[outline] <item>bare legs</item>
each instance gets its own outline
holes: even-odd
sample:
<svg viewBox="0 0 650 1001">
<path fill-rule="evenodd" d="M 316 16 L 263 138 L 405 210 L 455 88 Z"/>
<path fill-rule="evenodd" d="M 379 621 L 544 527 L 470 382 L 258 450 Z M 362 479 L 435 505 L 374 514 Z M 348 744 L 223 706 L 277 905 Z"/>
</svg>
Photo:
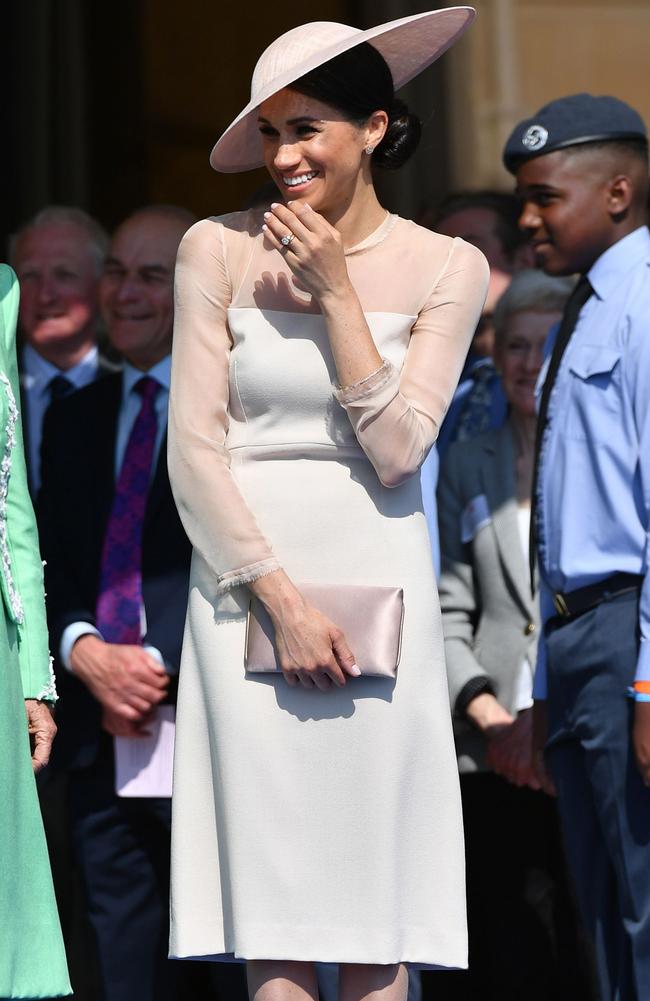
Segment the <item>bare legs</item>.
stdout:
<svg viewBox="0 0 650 1001">
<path fill-rule="evenodd" d="M 247 963 L 248 987 L 251 1001 L 318 1001 L 318 991 L 313 963 L 256 960 Z M 339 979 L 339 1001 L 406 1001 L 408 989 L 408 975 L 405 965 L 386 966 L 345 964 L 340 966 Z"/>
<path fill-rule="evenodd" d="M 340 965 L 339 980 L 339 1001 L 406 1001 L 408 992 L 408 972 L 404 965 L 381 966 L 377 965 L 347 965 Z"/>
<path fill-rule="evenodd" d="M 250 1001 L 318 1001 L 318 989 L 314 966 L 310 963 L 279 961 L 256 960 L 247 962 L 248 989 Z"/>
</svg>

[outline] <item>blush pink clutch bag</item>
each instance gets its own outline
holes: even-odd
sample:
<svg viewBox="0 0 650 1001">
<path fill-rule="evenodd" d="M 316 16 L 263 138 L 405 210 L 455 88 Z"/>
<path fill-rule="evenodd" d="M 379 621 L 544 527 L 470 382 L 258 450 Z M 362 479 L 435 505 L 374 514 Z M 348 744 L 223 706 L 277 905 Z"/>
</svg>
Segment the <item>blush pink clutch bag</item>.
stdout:
<svg viewBox="0 0 650 1001">
<path fill-rule="evenodd" d="M 357 585 L 335 585 L 297 584 L 298 589 L 307 601 L 342 630 L 362 675 L 394 678 L 399 665 L 404 611 L 403 590 L 399 588 Z M 245 668 L 248 673 L 267 673 L 279 671 L 274 639 L 274 629 L 270 618 L 261 602 L 252 597 L 248 616 L 245 649 Z"/>
</svg>

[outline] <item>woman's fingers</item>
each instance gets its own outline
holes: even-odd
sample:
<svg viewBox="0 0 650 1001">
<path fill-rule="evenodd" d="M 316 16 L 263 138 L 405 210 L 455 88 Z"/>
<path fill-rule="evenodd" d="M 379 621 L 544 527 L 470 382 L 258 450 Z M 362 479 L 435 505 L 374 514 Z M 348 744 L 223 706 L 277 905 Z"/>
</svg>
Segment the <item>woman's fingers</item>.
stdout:
<svg viewBox="0 0 650 1001">
<path fill-rule="evenodd" d="M 321 216 L 312 210 L 308 204 L 296 201 L 287 204 L 273 203 L 270 209 L 263 214 L 265 222 L 263 228 L 268 238 L 279 251 L 286 252 L 291 248 L 295 252 L 299 247 L 307 248 L 310 243 L 310 239 L 320 234 L 321 239 L 331 236 L 338 237 L 337 231 Z M 291 237 L 289 244 L 283 244 L 281 239 Z"/>
<path fill-rule="evenodd" d="M 277 222 L 280 228 L 280 236 L 288 232 L 294 234 L 296 238 L 304 242 L 309 236 L 311 228 L 305 224 L 314 213 L 310 212 L 306 215 L 297 208 L 293 202 L 288 205 L 280 203 L 273 203 L 269 212 L 265 214 L 265 222 L 273 224 Z"/>
<path fill-rule="evenodd" d="M 313 210 L 308 203 L 298 200 L 288 202 L 284 210 L 293 213 L 303 227 L 311 233 L 326 233 L 330 235 L 338 237 L 338 231 L 319 213 Z"/>
<path fill-rule="evenodd" d="M 276 206 L 274 211 L 268 211 L 264 213 L 264 224 L 263 228 L 266 236 L 276 249 L 283 253 L 295 252 L 305 245 L 305 239 L 310 236 L 293 213 L 288 212 L 284 206 Z M 275 213 L 278 208 L 285 210 L 282 218 Z"/>
<path fill-rule="evenodd" d="M 311 676 L 314 684 L 320 691 L 328 691 L 332 686 L 332 681 L 329 675 L 321 672 L 317 672 Z"/>
<path fill-rule="evenodd" d="M 285 679 L 292 688 L 298 685 L 308 689 L 317 688 L 322 691 L 327 691 L 334 685 L 341 688 L 345 685 L 347 676 L 356 677 L 361 674 L 344 634 L 337 626 L 315 609 L 307 605 L 296 631 L 295 625 L 288 630 L 278 628 L 276 632 L 281 667 Z"/>
<path fill-rule="evenodd" d="M 288 235 L 286 229 L 281 229 L 277 223 L 273 229 L 271 224 L 265 223 L 263 227 L 266 239 L 269 241 L 274 248 L 284 254 L 288 253 L 292 250 L 291 243 L 287 245 L 282 244 L 281 239 L 283 236 Z"/>
<path fill-rule="evenodd" d="M 24 701 L 27 715 L 28 730 L 33 742 L 32 761 L 34 771 L 38 772 L 48 764 L 53 740 L 57 730 L 49 706 L 39 700 L 29 699 Z"/>
<path fill-rule="evenodd" d="M 358 677 L 362 672 L 356 663 L 355 658 L 347 643 L 345 636 L 340 629 L 336 629 L 331 633 L 332 647 L 338 663 L 344 672 L 353 677 Z"/>
</svg>

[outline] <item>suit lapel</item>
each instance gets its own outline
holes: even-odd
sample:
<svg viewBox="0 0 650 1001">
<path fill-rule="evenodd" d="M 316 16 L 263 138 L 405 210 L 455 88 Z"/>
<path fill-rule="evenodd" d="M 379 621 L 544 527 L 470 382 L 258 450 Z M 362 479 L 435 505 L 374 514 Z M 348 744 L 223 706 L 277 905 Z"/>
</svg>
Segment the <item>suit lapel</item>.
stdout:
<svg viewBox="0 0 650 1001">
<path fill-rule="evenodd" d="M 528 571 L 521 543 L 516 496 L 514 446 L 510 427 L 507 423 L 495 436 L 491 436 L 485 448 L 481 470 L 481 475 L 492 517 L 493 526 L 502 563 L 511 583 L 513 592 L 527 615 L 531 618 L 533 613 Z"/>
<path fill-rule="evenodd" d="M 112 505 L 115 486 L 115 454 L 118 418 L 122 391 L 122 380 L 119 374 L 104 379 L 97 383 L 98 390 L 96 397 L 97 410 L 96 418 L 90 431 L 89 463 L 92 469 L 93 483 L 96 502 L 97 528 L 103 538 Z"/>
</svg>

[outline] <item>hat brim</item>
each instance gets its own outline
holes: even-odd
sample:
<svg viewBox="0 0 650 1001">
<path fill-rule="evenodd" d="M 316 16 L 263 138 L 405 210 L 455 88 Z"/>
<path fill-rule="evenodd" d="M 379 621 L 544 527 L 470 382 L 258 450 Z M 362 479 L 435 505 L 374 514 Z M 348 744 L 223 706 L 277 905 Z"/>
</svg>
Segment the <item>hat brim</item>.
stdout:
<svg viewBox="0 0 650 1001">
<path fill-rule="evenodd" d="M 211 151 L 210 164 L 215 170 L 227 173 L 242 172 L 263 166 L 262 143 L 257 121 L 257 110 L 262 102 L 319 66 L 363 42 L 369 42 L 381 53 L 391 71 L 396 92 L 443 54 L 469 26 L 476 16 L 476 11 L 469 6 L 447 8 L 409 16 L 352 35 L 318 52 L 277 77 L 250 102 L 224 132 Z"/>
</svg>

